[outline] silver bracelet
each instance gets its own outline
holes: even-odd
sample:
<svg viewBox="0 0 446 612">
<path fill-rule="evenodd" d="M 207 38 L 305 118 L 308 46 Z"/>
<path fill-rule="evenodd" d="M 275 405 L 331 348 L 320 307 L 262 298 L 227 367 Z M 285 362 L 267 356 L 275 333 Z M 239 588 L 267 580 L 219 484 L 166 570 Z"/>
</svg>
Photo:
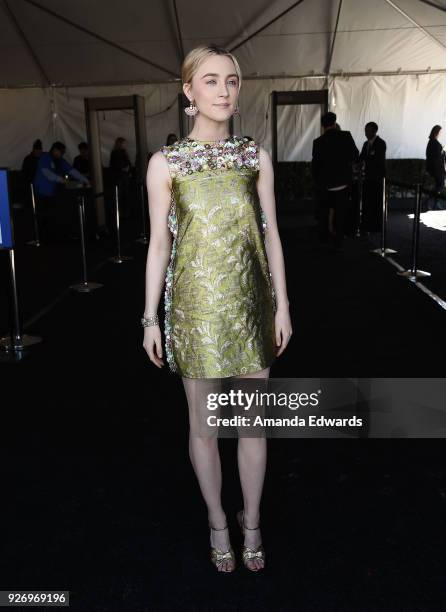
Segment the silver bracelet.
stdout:
<svg viewBox="0 0 446 612">
<path fill-rule="evenodd" d="M 141 325 L 144 327 L 159 325 L 158 315 L 156 314 L 145 318 L 144 315 L 141 319 Z"/>
</svg>

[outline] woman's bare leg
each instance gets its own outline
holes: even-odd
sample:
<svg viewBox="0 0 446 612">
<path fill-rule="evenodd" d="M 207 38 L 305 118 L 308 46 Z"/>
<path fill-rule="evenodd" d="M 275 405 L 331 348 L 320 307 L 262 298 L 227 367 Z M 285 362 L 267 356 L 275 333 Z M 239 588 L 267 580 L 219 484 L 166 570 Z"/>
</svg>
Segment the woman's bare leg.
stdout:
<svg viewBox="0 0 446 612">
<path fill-rule="evenodd" d="M 203 430 L 203 425 L 210 413 L 206 405 L 206 396 L 211 390 L 208 383 L 200 379 L 191 379 L 182 377 L 188 402 L 190 427 L 189 434 L 189 456 L 208 510 L 208 518 L 210 525 L 216 529 L 222 529 L 227 523 L 226 516 L 222 507 L 221 500 L 222 475 L 218 444 L 217 431 Z M 229 533 L 227 529 L 219 531 L 210 530 L 211 546 L 226 552 L 230 546 Z M 231 571 L 233 567 L 233 561 L 223 561 L 219 567 L 219 571 Z M 220 388 L 214 388 L 211 392 L 219 392 Z"/>
<path fill-rule="evenodd" d="M 253 438 L 240 437 L 238 441 L 238 464 L 244 503 L 244 522 L 246 527 L 253 528 L 259 526 L 260 516 L 259 510 L 263 486 L 266 467 L 267 451 L 267 442 L 265 437 Z M 256 549 L 261 543 L 261 534 L 260 529 L 256 530 L 245 529 L 244 545 Z M 270 368 L 265 369 L 251 374 L 237 376 L 233 378 L 268 378 Z M 255 569 L 263 568 L 263 560 L 256 558 L 248 561 L 248 565 Z"/>
</svg>

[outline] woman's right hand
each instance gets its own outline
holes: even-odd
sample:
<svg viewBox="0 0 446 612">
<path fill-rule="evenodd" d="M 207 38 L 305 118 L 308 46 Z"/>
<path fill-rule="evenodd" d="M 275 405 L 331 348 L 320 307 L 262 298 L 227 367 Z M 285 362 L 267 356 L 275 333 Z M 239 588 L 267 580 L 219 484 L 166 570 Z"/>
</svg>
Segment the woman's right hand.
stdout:
<svg viewBox="0 0 446 612">
<path fill-rule="evenodd" d="M 159 325 L 153 325 L 155 326 L 144 327 L 144 337 L 143 346 L 147 353 L 150 359 L 156 366 L 160 368 L 165 365 L 162 359 L 163 355 L 161 333 Z"/>
</svg>

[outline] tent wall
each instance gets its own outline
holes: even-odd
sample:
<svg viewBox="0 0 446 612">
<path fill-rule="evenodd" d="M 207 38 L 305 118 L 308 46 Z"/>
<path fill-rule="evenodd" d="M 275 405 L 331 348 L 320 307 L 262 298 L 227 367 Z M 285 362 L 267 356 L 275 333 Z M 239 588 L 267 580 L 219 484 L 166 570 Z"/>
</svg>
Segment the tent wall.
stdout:
<svg viewBox="0 0 446 612">
<path fill-rule="evenodd" d="M 363 127 L 366 122 L 372 120 L 379 124 L 381 136 L 387 141 L 389 158 L 424 158 L 428 136 L 433 125 L 438 124 L 445 127 L 441 140 L 446 143 L 446 74 L 434 74 L 432 75 L 417 75 L 355 77 L 347 79 L 336 79 L 331 87 L 330 106 L 338 116 L 338 120 L 342 128 L 350 129 L 357 144 L 364 141 Z"/>
<path fill-rule="evenodd" d="M 148 85 L 44 89 L 36 88 L 0 90 L 0 166 L 18 168 L 36 138 L 42 138 L 45 148 L 58 138 L 67 144 L 67 159 L 71 160 L 77 153 L 77 144 L 86 137 L 83 97 L 94 97 L 139 94 L 145 97 L 148 147 L 153 152 L 160 148 L 169 132 L 179 133 L 178 124 L 177 95 L 181 90 L 179 83 Z M 446 126 L 446 73 L 415 76 L 377 76 L 338 78 L 330 81 L 330 108 L 337 113 L 342 129 L 350 129 L 359 147 L 364 140 L 363 125 L 371 119 L 379 124 L 382 137 L 388 142 L 388 158 L 424 158 L 427 136 L 434 123 Z M 271 121 L 270 91 L 321 89 L 325 86 L 324 78 L 247 79 L 243 84 L 240 99 L 240 117 L 235 120 L 235 133 L 245 135 L 251 135 L 271 152 Z M 311 159 L 312 140 L 319 134 L 319 111 L 314 107 L 283 107 L 278 115 L 279 127 L 279 160 L 298 161 Z M 122 135 L 128 139 L 131 158 L 135 155 L 133 117 L 131 111 L 115 111 L 100 113 L 103 163 L 107 166 L 114 139 Z"/>
</svg>

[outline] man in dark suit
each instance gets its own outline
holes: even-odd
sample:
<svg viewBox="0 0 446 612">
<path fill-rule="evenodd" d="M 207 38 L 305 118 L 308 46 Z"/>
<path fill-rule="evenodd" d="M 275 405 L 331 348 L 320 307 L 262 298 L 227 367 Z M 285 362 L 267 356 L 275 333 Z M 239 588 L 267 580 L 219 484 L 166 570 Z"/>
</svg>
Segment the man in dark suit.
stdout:
<svg viewBox="0 0 446 612">
<path fill-rule="evenodd" d="M 344 234 L 344 220 L 349 201 L 350 189 L 352 181 L 353 166 L 358 160 L 359 152 L 354 142 L 350 132 L 336 129 L 336 115 L 330 111 L 322 116 L 323 135 L 313 141 L 312 172 L 318 195 L 322 227 L 328 226 L 328 231 L 334 238 L 334 245 L 336 250 L 342 250 L 342 246 Z"/>
<path fill-rule="evenodd" d="M 360 162 L 363 162 L 364 168 L 363 198 L 362 209 L 362 219 L 361 230 L 368 232 L 376 232 L 380 231 L 382 223 L 383 187 L 383 180 L 386 175 L 386 142 L 378 136 L 378 125 L 374 122 L 370 122 L 365 125 L 365 133 L 367 140 L 364 142 L 360 156 Z"/>
</svg>

